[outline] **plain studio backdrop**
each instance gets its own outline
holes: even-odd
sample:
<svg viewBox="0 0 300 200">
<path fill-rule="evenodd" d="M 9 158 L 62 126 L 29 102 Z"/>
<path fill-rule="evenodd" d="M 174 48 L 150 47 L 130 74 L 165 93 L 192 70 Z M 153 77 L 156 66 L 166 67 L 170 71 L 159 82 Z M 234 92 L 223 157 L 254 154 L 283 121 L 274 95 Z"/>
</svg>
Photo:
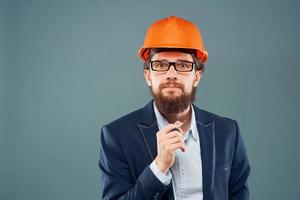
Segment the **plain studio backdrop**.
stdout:
<svg viewBox="0 0 300 200">
<path fill-rule="evenodd" d="M 176 15 L 192 21 L 200 27 L 209 56 L 207 67 L 198 89 L 196 105 L 211 112 L 237 120 L 245 142 L 252 168 L 249 180 L 251 200 L 267 200 L 298 199 L 300 195 L 299 185 L 300 173 L 300 133 L 299 129 L 300 99 L 300 36 L 300 2 L 291 0 L 281 1 L 254 0 L 212 1 L 153 0 L 149 1 L 95 0 L 26 0 L 7 0 L 0 3 L 0 132 L 0 200 L 66 200 L 99 199 L 101 184 L 98 163 L 101 126 L 127 113 L 145 105 L 151 98 L 143 77 L 142 62 L 137 56 L 137 50 L 141 47 L 146 30 L 151 23 L 158 19 L 171 15 Z"/>
</svg>

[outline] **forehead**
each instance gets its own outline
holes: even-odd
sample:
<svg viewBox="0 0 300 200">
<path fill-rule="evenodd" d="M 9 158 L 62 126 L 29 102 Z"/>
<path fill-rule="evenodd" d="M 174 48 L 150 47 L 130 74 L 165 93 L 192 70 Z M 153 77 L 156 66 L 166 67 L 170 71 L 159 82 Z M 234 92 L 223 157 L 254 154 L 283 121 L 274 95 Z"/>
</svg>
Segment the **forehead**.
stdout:
<svg viewBox="0 0 300 200">
<path fill-rule="evenodd" d="M 163 51 L 165 52 L 160 52 L 153 55 L 152 60 L 162 60 L 164 59 L 169 61 L 184 60 L 189 61 L 193 61 L 193 56 L 192 58 L 191 54 L 186 53 L 177 51 Z"/>
</svg>

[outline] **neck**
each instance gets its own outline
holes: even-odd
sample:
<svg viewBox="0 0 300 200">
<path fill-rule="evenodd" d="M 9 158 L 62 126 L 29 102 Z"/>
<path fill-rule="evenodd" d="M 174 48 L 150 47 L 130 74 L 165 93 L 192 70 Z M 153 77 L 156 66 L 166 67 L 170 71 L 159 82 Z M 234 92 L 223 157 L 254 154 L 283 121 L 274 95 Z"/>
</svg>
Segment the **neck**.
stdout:
<svg viewBox="0 0 300 200">
<path fill-rule="evenodd" d="M 175 123 L 177 121 L 183 122 L 184 123 L 182 127 L 182 129 L 184 133 L 189 129 L 191 121 L 191 117 L 192 111 L 191 106 L 190 104 L 184 111 L 179 113 L 169 114 L 164 115 L 164 116 L 169 123 Z"/>
</svg>

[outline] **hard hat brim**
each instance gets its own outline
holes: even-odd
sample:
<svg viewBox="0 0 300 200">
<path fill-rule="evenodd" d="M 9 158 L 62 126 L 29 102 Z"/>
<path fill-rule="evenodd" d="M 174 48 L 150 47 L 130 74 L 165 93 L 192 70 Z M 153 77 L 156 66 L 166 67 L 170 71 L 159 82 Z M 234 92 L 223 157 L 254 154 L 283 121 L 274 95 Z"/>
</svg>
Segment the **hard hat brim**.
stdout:
<svg viewBox="0 0 300 200">
<path fill-rule="evenodd" d="M 138 56 L 144 61 L 148 60 L 149 58 L 149 53 L 151 48 L 172 48 L 181 49 L 179 48 L 186 49 L 192 49 L 196 50 L 196 56 L 203 64 L 207 61 L 208 57 L 208 53 L 206 51 L 202 51 L 198 49 L 182 47 L 174 46 L 154 46 L 150 48 L 148 47 L 142 47 L 138 52 Z"/>
</svg>

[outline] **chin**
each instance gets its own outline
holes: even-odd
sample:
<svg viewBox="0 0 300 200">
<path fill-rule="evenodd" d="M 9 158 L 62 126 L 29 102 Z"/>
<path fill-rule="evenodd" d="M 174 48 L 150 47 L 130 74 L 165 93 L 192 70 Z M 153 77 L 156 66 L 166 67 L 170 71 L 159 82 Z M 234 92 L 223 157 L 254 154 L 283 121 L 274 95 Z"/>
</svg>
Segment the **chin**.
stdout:
<svg viewBox="0 0 300 200">
<path fill-rule="evenodd" d="M 182 95 L 183 94 L 181 90 L 175 90 L 171 91 L 162 91 L 160 92 L 164 95 L 162 96 L 173 96 L 178 97 Z"/>
<path fill-rule="evenodd" d="M 177 99 L 181 97 L 181 94 L 177 94 L 171 93 L 172 94 L 168 93 L 167 94 L 163 94 L 163 97 L 167 99 L 172 100 Z"/>
</svg>

